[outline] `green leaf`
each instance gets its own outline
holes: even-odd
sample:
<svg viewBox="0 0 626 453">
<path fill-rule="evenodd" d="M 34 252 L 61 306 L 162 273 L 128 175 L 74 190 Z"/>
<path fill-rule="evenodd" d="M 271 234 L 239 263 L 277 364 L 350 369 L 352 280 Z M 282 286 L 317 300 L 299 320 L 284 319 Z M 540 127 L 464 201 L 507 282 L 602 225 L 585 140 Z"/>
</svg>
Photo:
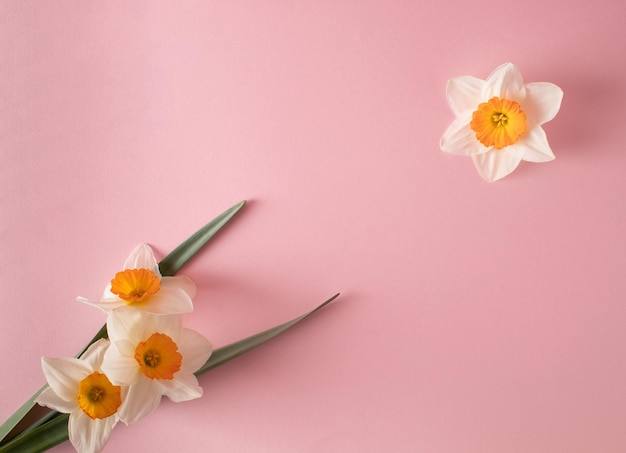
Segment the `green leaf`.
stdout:
<svg viewBox="0 0 626 453">
<path fill-rule="evenodd" d="M 163 259 L 159 264 L 159 270 L 163 276 L 173 276 L 228 222 L 245 204 L 244 200 L 230 208 L 200 229 Z"/>
<path fill-rule="evenodd" d="M 247 202 L 243 200 L 230 208 L 218 216 L 195 233 L 164 258 L 158 265 L 163 276 L 173 276 L 225 225 Z M 40 408 L 34 401 L 41 391 L 48 386 L 44 386 L 15 412 L 11 417 L 0 426 L 0 445 L 28 429 L 38 425 L 43 416 L 49 415 L 51 411 L 46 408 Z M 75 357 L 80 357 L 88 347 L 100 338 L 108 338 L 105 324 L 88 344 Z"/>
<path fill-rule="evenodd" d="M 226 346 L 216 349 L 208 360 L 200 369 L 195 372 L 196 377 L 220 365 L 241 355 L 277 336 L 301 321 L 307 318 L 330 303 L 338 297 L 338 293 L 311 311 L 299 317 L 275 327 Z"/>
<path fill-rule="evenodd" d="M 68 424 L 69 414 L 61 414 L 48 422 L 28 432 L 1 446 L 0 447 L 0 453 L 38 453 L 46 450 L 67 440 L 68 440 Z"/>
<path fill-rule="evenodd" d="M 43 416 L 50 410 L 42 407 L 40 411 L 35 411 L 36 405 L 35 400 L 39 395 L 47 386 L 46 384 L 28 400 L 4 423 L 0 427 L 0 440 L 4 440 L 16 427 L 16 431 L 20 432 L 26 429 Z"/>
</svg>

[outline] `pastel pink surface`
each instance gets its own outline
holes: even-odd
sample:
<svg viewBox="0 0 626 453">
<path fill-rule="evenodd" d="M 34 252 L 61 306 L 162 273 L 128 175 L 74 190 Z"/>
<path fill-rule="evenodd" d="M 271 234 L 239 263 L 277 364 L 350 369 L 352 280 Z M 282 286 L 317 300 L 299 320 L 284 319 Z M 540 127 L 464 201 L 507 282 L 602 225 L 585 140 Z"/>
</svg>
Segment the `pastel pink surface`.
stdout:
<svg viewBox="0 0 626 453">
<path fill-rule="evenodd" d="M 340 452 L 574 452 L 626 450 L 625 276 L 626 164 L 620 121 L 626 114 L 624 1 L 531 1 L 520 4 L 492 1 L 426 1 L 164 2 L 56 2 L 10 1 L 0 3 L 0 250 L 0 352 L 0 420 L 4 420 L 43 383 L 40 356 L 73 356 L 105 321 L 102 312 L 74 301 L 78 295 L 96 299 L 135 245 L 148 241 L 161 257 L 216 214 L 245 197 L 250 201 L 242 214 L 182 272 L 198 282 L 195 311 L 184 320 L 219 347 L 304 313 L 336 292 L 343 292 L 337 302 L 284 336 L 203 376 L 204 397 L 177 405 L 166 400 L 153 416 L 137 425 L 116 427 L 105 451 Z M 506 60 L 519 66 L 526 82 L 547 81 L 559 85 L 565 94 L 560 114 L 544 127 L 557 160 L 542 164 L 523 163 L 512 175 L 491 185 L 480 178 L 468 158 L 441 153 L 438 139 L 454 117 L 445 100 L 446 79 L 466 74 L 482 78 Z M 53 451 L 73 451 L 68 443 Z"/>
</svg>

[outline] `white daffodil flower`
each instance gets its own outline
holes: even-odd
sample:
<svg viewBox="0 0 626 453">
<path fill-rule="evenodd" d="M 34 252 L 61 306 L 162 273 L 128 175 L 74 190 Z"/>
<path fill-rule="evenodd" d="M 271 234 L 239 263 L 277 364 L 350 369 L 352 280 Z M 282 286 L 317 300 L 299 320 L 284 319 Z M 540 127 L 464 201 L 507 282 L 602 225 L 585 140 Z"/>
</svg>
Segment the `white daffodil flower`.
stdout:
<svg viewBox="0 0 626 453">
<path fill-rule="evenodd" d="M 562 89 L 552 83 L 540 82 L 524 84 L 520 70 L 511 63 L 505 63 L 494 70 L 485 81 L 471 76 L 461 76 L 448 81 L 446 92 L 449 105 L 457 117 L 443 134 L 440 144 L 441 150 L 449 153 L 467 155 L 471 157 L 480 175 L 489 182 L 495 181 L 511 173 L 522 160 L 533 162 L 546 162 L 555 158 L 541 125 L 553 119 L 559 110 L 563 95 Z"/>
<path fill-rule="evenodd" d="M 102 450 L 119 418 L 117 413 L 125 393 L 125 389 L 111 383 L 107 376 L 100 369 L 105 353 L 110 344 L 108 340 L 102 339 L 90 346 L 80 358 L 42 358 L 42 369 L 49 385 L 36 399 L 37 403 L 62 413 L 69 413 L 68 433 L 70 442 L 79 453 L 96 453 Z"/>
<path fill-rule="evenodd" d="M 141 244 L 134 249 L 124 264 L 123 271 L 117 273 L 111 283 L 106 287 L 101 301 L 92 301 L 79 296 L 78 301 L 95 306 L 108 313 L 120 307 L 130 306 L 142 311 L 153 314 L 179 314 L 191 312 L 193 308 L 192 299 L 195 295 L 196 289 L 195 283 L 187 277 L 179 276 L 166 277 L 162 276 L 152 250 L 147 244 Z"/>
<path fill-rule="evenodd" d="M 110 314 L 107 323 L 107 328 L 111 344 L 105 355 L 102 367 L 104 371 L 114 384 L 122 386 L 129 386 L 124 401 L 118 411 L 119 418 L 126 424 L 134 423 L 151 414 L 158 406 L 163 394 L 175 402 L 179 402 L 199 398 L 202 394 L 202 389 L 193 373 L 206 363 L 212 352 L 212 344 L 197 332 L 182 327 L 180 315 L 155 316 L 127 307 L 121 307 Z"/>
</svg>

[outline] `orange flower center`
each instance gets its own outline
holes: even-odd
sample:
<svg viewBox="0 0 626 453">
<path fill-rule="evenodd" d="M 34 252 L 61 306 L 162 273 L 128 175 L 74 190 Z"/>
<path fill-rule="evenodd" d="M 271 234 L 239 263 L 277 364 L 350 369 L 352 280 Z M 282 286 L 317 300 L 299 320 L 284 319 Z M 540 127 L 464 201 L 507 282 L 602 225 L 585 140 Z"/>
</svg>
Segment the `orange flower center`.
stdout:
<svg viewBox="0 0 626 453">
<path fill-rule="evenodd" d="M 170 380 L 174 378 L 174 374 L 180 370 L 182 361 L 182 356 L 178 351 L 178 346 L 169 336 L 161 333 L 155 333 L 145 341 L 138 344 L 135 350 L 135 359 L 138 363 L 144 375 L 151 379 L 163 379 Z"/>
<path fill-rule="evenodd" d="M 487 102 L 479 104 L 477 110 L 473 112 L 472 119 L 470 126 L 475 133 L 477 138 L 484 146 L 488 147 L 492 146 L 499 150 L 507 146 L 514 144 L 527 131 L 526 115 L 517 102 L 497 97 L 493 97 Z"/>
<path fill-rule="evenodd" d="M 92 419 L 99 419 L 108 417 L 114 414 L 121 404 L 121 394 L 120 387 L 113 385 L 105 375 L 99 372 L 94 372 L 82 380 L 79 385 L 77 400 L 80 408 Z"/>
<path fill-rule="evenodd" d="M 117 273 L 115 277 L 111 282 L 111 292 L 130 304 L 142 302 L 150 296 L 156 293 L 160 290 L 161 284 L 160 278 L 148 269 L 143 268 L 139 269 L 128 269 Z"/>
</svg>

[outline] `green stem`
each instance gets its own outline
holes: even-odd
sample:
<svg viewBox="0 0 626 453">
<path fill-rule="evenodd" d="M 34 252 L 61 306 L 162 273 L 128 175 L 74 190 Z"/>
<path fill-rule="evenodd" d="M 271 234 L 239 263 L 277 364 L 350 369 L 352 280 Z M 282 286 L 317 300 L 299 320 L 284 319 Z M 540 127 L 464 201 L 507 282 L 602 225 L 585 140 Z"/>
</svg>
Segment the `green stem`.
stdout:
<svg viewBox="0 0 626 453">
<path fill-rule="evenodd" d="M 207 362 L 198 370 L 194 374 L 198 376 L 231 360 L 251 350 L 277 336 L 318 311 L 336 299 L 340 294 L 338 293 L 309 312 L 283 324 L 269 329 L 218 349 L 214 350 Z"/>
</svg>

